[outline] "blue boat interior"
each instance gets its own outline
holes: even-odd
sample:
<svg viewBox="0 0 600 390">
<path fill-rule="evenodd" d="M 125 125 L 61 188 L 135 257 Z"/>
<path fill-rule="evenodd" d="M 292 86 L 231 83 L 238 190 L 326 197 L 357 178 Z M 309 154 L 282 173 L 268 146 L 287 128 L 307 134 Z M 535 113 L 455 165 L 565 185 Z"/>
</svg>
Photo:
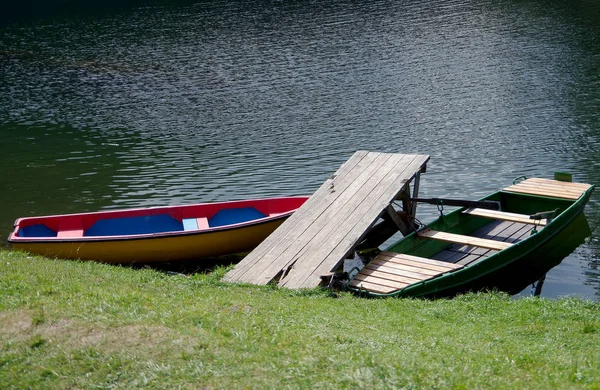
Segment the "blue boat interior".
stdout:
<svg viewBox="0 0 600 390">
<path fill-rule="evenodd" d="M 100 220 L 95 223 L 88 229 L 84 232 L 84 236 L 99 236 L 122 235 L 147 234 L 168 232 L 173 231 L 181 231 L 183 228 L 183 224 L 169 215 L 163 214 L 159 215 L 133 217 L 116 218 Z"/>
<path fill-rule="evenodd" d="M 57 237 L 57 232 L 43 224 L 37 224 L 35 225 L 27 226 L 19 229 L 18 234 L 19 237 Z"/>
<path fill-rule="evenodd" d="M 224 209 L 219 211 L 209 219 L 209 227 L 215 227 L 222 226 L 240 223 L 258 219 L 267 217 L 261 212 L 253 207 L 246 207 L 244 208 L 240 208 Z"/>
<path fill-rule="evenodd" d="M 104 236 L 127 235 L 160 233 L 185 230 L 186 231 L 199 229 L 196 218 L 185 219 L 181 222 L 169 215 L 165 214 L 160 215 L 114 218 L 99 220 L 93 224 L 90 228 L 86 229 L 83 235 L 88 237 L 93 236 Z M 253 207 L 245 207 L 220 210 L 208 220 L 208 227 L 217 227 L 241 223 L 266 217 L 266 215 Z M 57 237 L 57 232 L 43 224 L 37 224 L 21 228 L 17 234 L 21 237 Z"/>
</svg>

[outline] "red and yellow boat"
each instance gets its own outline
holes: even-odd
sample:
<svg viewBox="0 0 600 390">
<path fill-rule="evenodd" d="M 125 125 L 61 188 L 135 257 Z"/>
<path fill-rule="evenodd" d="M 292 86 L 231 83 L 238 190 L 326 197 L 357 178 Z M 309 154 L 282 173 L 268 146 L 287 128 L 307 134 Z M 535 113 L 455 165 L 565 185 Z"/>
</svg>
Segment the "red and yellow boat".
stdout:
<svg viewBox="0 0 600 390">
<path fill-rule="evenodd" d="M 7 240 L 13 248 L 44 256 L 67 259 L 93 260 L 102 262 L 124 264 L 187 260 L 216 257 L 247 252 L 253 249 L 271 233 L 288 217 L 306 201 L 309 197 L 282 197 L 265 199 L 119 210 L 87 213 L 20 218 L 15 221 L 14 229 Z"/>
</svg>

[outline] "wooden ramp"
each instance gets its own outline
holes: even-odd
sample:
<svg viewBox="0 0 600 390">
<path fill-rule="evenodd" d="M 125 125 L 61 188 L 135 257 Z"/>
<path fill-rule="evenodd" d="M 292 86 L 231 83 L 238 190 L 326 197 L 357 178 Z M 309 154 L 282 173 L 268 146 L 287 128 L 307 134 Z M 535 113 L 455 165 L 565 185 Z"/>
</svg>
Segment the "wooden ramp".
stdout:
<svg viewBox="0 0 600 390">
<path fill-rule="evenodd" d="M 346 162 L 287 220 L 272 234 L 223 278 L 227 281 L 263 285 L 279 277 L 279 285 L 289 288 L 313 288 L 319 285 L 322 275 L 329 275 L 353 252 L 355 247 L 363 240 L 369 230 L 386 211 L 387 207 L 397 198 L 404 186 L 423 170 L 430 157 L 425 155 L 407 155 L 358 151 Z"/>
</svg>

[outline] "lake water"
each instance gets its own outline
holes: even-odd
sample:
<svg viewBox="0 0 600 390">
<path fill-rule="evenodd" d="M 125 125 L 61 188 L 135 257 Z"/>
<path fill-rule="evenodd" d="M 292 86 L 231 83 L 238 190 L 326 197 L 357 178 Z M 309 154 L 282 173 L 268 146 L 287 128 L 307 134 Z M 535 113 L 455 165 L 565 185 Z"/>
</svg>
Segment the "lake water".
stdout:
<svg viewBox="0 0 600 390">
<path fill-rule="evenodd" d="M 600 6 L 596 0 L 369 1 L 212 1 L 148 2 L 114 8 L 55 10 L 51 15 L 4 16 L 0 26 L 0 233 L 7 236 L 16 217 L 36 215 L 311 193 L 357 149 L 432 155 L 427 172 L 422 178 L 420 195 L 476 199 L 509 184 L 514 177 L 522 175 L 552 178 L 554 171 L 572 172 L 575 181 L 600 184 Z M 595 194 L 585 210 L 593 235 L 547 275 L 542 296 L 576 295 L 600 301 L 599 197 Z M 420 207 L 420 220 L 434 219 L 437 210 Z"/>
</svg>

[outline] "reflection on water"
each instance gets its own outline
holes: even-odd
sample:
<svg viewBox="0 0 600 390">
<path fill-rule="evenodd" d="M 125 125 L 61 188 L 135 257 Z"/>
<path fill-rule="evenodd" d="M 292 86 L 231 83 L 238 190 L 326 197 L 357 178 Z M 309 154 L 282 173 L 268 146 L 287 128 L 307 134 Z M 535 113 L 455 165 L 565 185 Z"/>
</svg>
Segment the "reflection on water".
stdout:
<svg viewBox="0 0 600 390">
<path fill-rule="evenodd" d="M 28 215 L 310 193 L 357 149 L 430 154 L 432 158 L 427 175 L 423 176 L 421 194 L 476 199 L 508 184 L 512 178 L 523 174 L 551 177 L 555 170 L 574 172 L 574 180 L 600 184 L 599 105 L 600 13 L 581 2 L 577 6 L 560 1 L 399 1 L 395 2 L 338 0 L 320 3 L 257 0 L 244 2 L 229 0 L 164 5 L 160 2 L 105 10 L 101 13 L 83 12 L 2 23 L 0 29 L 0 167 L 4 173 L 0 185 L 0 230 L 7 234 L 14 217 Z M 600 299 L 600 244 L 594 236 L 557 267 L 561 278 L 548 277 L 544 290 L 568 274 L 581 278 L 566 292 Z M 600 223 L 599 201 L 594 195 L 587 210 L 592 230 Z"/>
</svg>

